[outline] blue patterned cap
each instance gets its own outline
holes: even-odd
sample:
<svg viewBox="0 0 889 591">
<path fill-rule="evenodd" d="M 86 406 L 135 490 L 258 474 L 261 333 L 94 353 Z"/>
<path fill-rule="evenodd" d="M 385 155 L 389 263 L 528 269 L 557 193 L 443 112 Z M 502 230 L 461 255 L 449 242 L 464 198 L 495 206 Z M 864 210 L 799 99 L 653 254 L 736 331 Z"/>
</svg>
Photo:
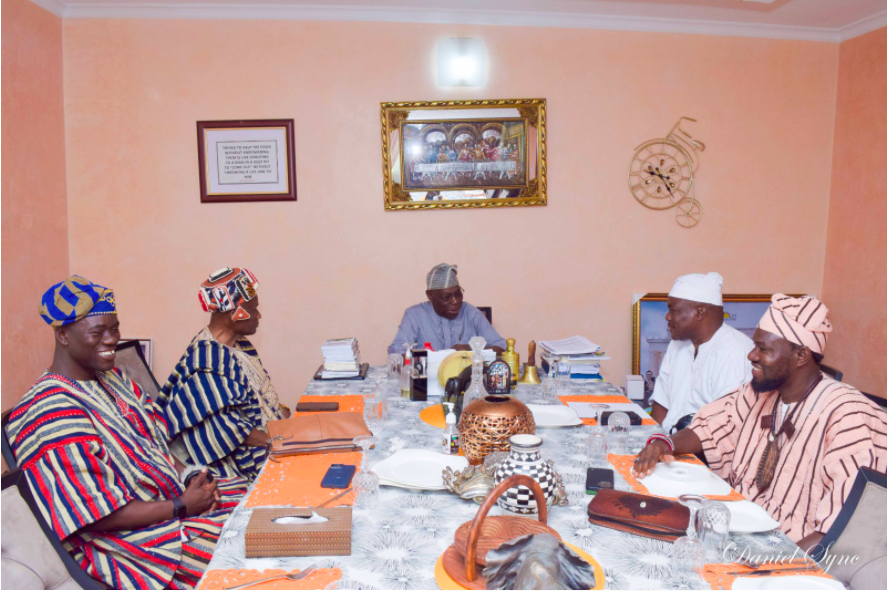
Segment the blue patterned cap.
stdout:
<svg viewBox="0 0 889 591">
<path fill-rule="evenodd" d="M 117 313 L 113 291 L 109 288 L 97 285 L 79 275 L 73 275 L 64 281 L 56 284 L 47 290 L 43 296 L 39 312 L 44 321 L 54 327 L 63 326 L 77 321 L 87 316 Z"/>
</svg>

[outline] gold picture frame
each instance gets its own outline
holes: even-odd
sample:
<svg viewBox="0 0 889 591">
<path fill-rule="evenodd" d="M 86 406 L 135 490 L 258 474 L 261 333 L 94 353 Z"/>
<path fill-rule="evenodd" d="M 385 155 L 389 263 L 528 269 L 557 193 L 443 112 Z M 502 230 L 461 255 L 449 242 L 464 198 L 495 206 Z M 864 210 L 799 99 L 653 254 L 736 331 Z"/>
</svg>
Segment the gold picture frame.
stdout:
<svg viewBox="0 0 889 591">
<path fill-rule="evenodd" d="M 645 380 L 650 378 L 643 373 L 651 370 L 652 378 L 657 378 L 659 362 L 658 350 L 665 351 L 670 339 L 665 318 L 668 293 L 648 293 L 632 305 L 631 371 L 633 375 L 641 375 Z M 771 302 L 772 294 L 723 294 L 723 308 L 726 316 L 725 322 L 750 336 Z"/>
<path fill-rule="evenodd" d="M 381 103 L 381 129 L 384 187 L 384 209 L 389 210 L 450 209 L 489 207 L 542 206 L 547 205 L 546 182 L 546 99 L 499 99 L 485 100 Z"/>
</svg>

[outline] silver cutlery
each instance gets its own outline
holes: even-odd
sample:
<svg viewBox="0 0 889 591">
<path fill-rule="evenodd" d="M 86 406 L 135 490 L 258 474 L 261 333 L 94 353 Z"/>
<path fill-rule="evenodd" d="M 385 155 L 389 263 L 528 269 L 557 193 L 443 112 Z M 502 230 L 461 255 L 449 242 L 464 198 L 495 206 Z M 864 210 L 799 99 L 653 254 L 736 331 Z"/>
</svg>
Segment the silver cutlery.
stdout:
<svg viewBox="0 0 889 591">
<path fill-rule="evenodd" d="M 281 579 L 287 579 L 291 581 L 296 581 L 304 579 L 312 573 L 316 568 L 318 564 L 314 564 L 296 574 L 282 574 L 266 578 L 235 586 L 227 587 L 224 589 L 227 591 L 231 591 L 245 589 L 259 584 Z"/>
</svg>

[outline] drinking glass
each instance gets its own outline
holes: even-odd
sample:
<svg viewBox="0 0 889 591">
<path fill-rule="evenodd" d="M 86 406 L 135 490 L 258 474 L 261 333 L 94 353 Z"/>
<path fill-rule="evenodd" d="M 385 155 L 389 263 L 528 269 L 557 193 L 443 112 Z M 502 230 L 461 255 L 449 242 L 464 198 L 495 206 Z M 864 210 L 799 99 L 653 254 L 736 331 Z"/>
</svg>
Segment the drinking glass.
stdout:
<svg viewBox="0 0 889 591">
<path fill-rule="evenodd" d="M 603 426 L 602 424 L 601 417 L 602 413 L 610 408 L 608 404 L 600 403 L 593 403 L 589 404 L 590 408 L 595 412 L 596 426 Z"/>
<path fill-rule="evenodd" d="M 678 583 L 695 588 L 702 582 L 702 577 L 705 560 L 705 547 L 699 538 L 684 536 L 679 538 L 671 546 L 671 570 L 672 578 Z"/>
<path fill-rule="evenodd" d="M 593 467 L 608 465 L 608 450 L 609 446 L 608 439 L 608 434 L 605 428 L 597 426 L 592 428 L 590 435 L 587 437 L 587 455 L 589 464 Z"/>
<path fill-rule="evenodd" d="M 623 412 L 614 412 L 608 417 L 609 439 L 608 446 L 615 454 L 622 455 L 627 453 L 627 446 L 629 435 L 630 420 L 628 415 Z"/>
<path fill-rule="evenodd" d="M 404 357 L 400 354 L 395 353 L 388 356 L 387 363 L 388 368 L 387 381 L 390 386 L 400 386 L 401 375 L 402 367 L 404 363 Z"/>
<path fill-rule="evenodd" d="M 570 368 L 570 363 L 566 360 L 560 360 L 557 364 L 557 371 L 556 375 L 558 388 L 558 395 L 562 396 L 570 394 L 570 381 L 571 377 Z"/>
<path fill-rule="evenodd" d="M 729 536 L 729 527 L 731 515 L 727 506 L 722 502 L 705 499 L 702 507 L 698 513 L 696 527 L 698 536 L 705 545 L 708 560 L 712 562 L 719 562 L 723 555 Z"/>
<path fill-rule="evenodd" d="M 376 506 L 379 502 L 380 484 L 379 476 L 370 469 L 368 456 L 369 454 L 369 449 L 379 441 L 378 437 L 368 436 L 360 436 L 353 439 L 353 443 L 362 447 L 362 461 L 360 471 L 355 477 L 353 481 L 353 491 L 355 499 L 355 505 L 362 508 L 371 508 Z"/>
<path fill-rule="evenodd" d="M 689 494 L 684 494 L 677 498 L 678 502 L 689 509 L 690 513 L 690 517 L 689 524 L 687 528 L 687 537 L 696 538 L 697 513 L 704 505 L 707 500 L 705 497 L 699 495 Z"/>
<path fill-rule="evenodd" d="M 371 431 L 376 434 L 382 422 L 386 419 L 387 409 L 387 402 L 380 392 L 375 389 L 369 389 L 369 392 L 362 392 L 363 397 L 364 417 L 366 423 Z"/>
</svg>

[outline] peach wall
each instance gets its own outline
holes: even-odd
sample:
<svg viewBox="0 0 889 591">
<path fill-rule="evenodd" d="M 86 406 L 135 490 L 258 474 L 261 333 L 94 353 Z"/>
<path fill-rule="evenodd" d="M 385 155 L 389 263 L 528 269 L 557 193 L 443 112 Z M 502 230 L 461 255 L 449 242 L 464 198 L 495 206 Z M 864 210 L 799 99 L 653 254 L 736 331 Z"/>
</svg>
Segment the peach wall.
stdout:
<svg viewBox="0 0 889 591">
<path fill-rule="evenodd" d="M 116 289 L 126 335 L 156 338 L 155 372 L 163 381 L 189 341 L 208 319 L 197 306 L 196 286 L 211 271 L 225 265 L 250 267 L 260 279 L 263 322 L 255 341 L 284 401 L 292 403 L 320 362 L 319 346 L 326 337 L 357 336 L 367 361 L 381 363 L 405 307 L 423 300 L 425 271 L 441 260 L 458 264 L 469 303 L 494 306 L 494 323 L 504 336 L 516 336 L 524 353 L 529 339 L 553 339 L 581 333 L 602 344 L 614 358 L 604 364 L 604 374 L 621 385 L 630 366 L 630 309 L 632 292 L 667 291 L 677 274 L 718 269 L 726 278 L 726 293 L 817 292 L 821 289 L 829 194 L 838 46 L 822 43 L 605 31 L 375 23 L 256 21 L 71 20 L 65 22 L 65 84 L 72 269 Z M 548 207 L 466 211 L 385 212 L 382 205 L 379 104 L 383 101 L 544 96 L 548 102 L 549 203 Z M 195 122 L 199 119 L 295 118 L 298 203 L 199 204 Z M 626 185 L 626 167 L 637 143 L 666 133 L 682 114 L 700 120 L 688 128 L 707 144 L 696 193 L 704 205 L 704 221 L 692 231 L 678 227 L 671 212 L 648 211 L 632 199 Z M 489 80 L 483 89 L 438 89 L 432 70 L 434 40 L 453 35 L 481 37 L 488 47 Z"/>
<path fill-rule="evenodd" d="M 2 220 L 2 409 L 7 409 L 21 397 L 51 361 L 52 334 L 38 314 L 39 298 L 50 285 L 65 278 L 69 269 L 64 136 L 62 20 L 27 0 L 2 0 L 2 191 L 3 197 Z"/>
<path fill-rule="evenodd" d="M 845 42 L 840 47 L 837 103 L 827 244 L 823 292 L 835 329 L 827 354 L 827 361 L 844 372 L 844 380 L 864 391 L 886 396 L 887 288 L 886 278 L 887 160 L 886 130 L 887 80 L 886 72 L 887 30 L 883 28 Z"/>
</svg>

